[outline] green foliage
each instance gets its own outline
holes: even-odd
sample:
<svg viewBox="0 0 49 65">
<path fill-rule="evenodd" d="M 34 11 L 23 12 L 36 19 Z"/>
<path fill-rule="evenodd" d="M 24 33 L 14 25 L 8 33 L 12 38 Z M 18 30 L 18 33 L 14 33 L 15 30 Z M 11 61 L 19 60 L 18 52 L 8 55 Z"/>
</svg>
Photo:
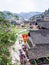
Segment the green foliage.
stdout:
<svg viewBox="0 0 49 65">
<path fill-rule="evenodd" d="M 16 28 L 10 24 L 8 20 L 2 19 L 0 19 L 1 20 L 0 23 L 0 65 L 12 65 L 11 62 L 11 60 L 9 58 L 10 55 L 8 47 L 14 43 L 15 43 L 17 37 L 16 33 L 13 28 Z"/>
<path fill-rule="evenodd" d="M 5 12 L 5 13 L 0 11 L 0 21 L 2 21 L 2 17 L 4 19 L 9 19 L 11 17 L 12 20 L 13 18 L 13 17 L 17 19 L 18 19 L 20 18 L 16 15 L 14 15 L 14 13 L 9 12 Z"/>
<path fill-rule="evenodd" d="M 3 17 L 1 15 L 0 17 L 0 21 L 3 21 Z"/>
<path fill-rule="evenodd" d="M 9 43 L 14 43 L 16 40 L 17 35 L 16 34 L 14 30 L 13 29 L 12 25 L 11 25 L 6 21 L 4 21 L 3 27 L 1 23 L 0 28 L 0 43 L 3 44 L 9 45 Z"/>
<path fill-rule="evenodd" d="M 10 53 L 9 55 L 9 51 L 6 45 L 6 48 L 5 45 L 0 44 L 0 65 L 8 65 L 6 64 L 12 61 L 9 59 Z"/>
<path fill-rule="evenodd" d="M 8 65 L 6 64 L 12 65 L 10 58 L 9 60 L 8 57 L 6 55 L 2 55 L 2 57 L 0 54 L 0 65 Z"/>
<path fill-rule="evenodd" d="M 13 14 L 9 12 L 6 14 L 13 16 Z"/>
<path fill-rule="evenodd" d="M 16 20 L 19 20 L 19 17 L 18 16 L 14 16 L 18 19 Z"/>
<path fill-rule="evenodd" d="M 0 11 L 0 21 L 3 21 L 4 19 L 4 13 Z"/>
</svg>

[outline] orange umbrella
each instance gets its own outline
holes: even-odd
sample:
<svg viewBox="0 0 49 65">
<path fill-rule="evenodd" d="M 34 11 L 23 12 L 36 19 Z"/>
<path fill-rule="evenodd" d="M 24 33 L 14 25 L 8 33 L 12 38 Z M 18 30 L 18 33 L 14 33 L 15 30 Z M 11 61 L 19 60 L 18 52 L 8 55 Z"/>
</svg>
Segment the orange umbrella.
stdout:
<svg viewBox="0 0 49 65">
<path fill-rule="evenodd" d="M 25 44 L 26 44 L 28 37 L 28 35 L 27 34 L 23 34 L 22 36 L 24 43 Z"/>
</svg>

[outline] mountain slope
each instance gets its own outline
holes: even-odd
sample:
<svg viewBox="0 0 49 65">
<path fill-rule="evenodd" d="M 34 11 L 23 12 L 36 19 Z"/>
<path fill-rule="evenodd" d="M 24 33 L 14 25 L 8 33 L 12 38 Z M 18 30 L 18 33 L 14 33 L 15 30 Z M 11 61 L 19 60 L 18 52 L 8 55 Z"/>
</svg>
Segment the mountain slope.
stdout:
<svg viewBox="0 0 49 65">
<path fill-rule="evenodd" d="M 12 13 L 8 11 L 5 11 L 1 12 L 0 10 L 0 18 L 2 15 L 3 18 L 8 19 L 16 18 L 17 19 L 25 19 L 25 20 L 30 18 L 31 17 L 35 15 L 38 15 L 42 13 L 40 12 L 27 12 L 29 13 L 22 12 L 18 14 L 19 13 Z"/>
<path fill-rule="evenodd" d="M 42 19 L 44 19 L 44 17 L 48 17 L 49 19 L 49 8 L 48 10 L 44 10 L 46 11 L 41 13 L 42 14 L 35 15 L 31 17 L 30 16 L 30 20 L 34 20 L 36 16 Z"/>
<path fill-rule="evenodd" d="M 23 18 L 24 19 L 28 19 L 33 16 L 36 15 L 41 14 L 41 12 L 32 12 L 24 13 L 26 12 L 22 12 L 18 14 L 18 16 Z"/>
<path fill-rule="evenodd" d="M 19 19 L 18 15 L 13 15 L 15 14 L 8 11 L 5 11 L 1 12 L 0 10 L 0 17 L 1 17 L 5 19 L 14 19 L 12 18 L 17 19 Z"/>
</svg>

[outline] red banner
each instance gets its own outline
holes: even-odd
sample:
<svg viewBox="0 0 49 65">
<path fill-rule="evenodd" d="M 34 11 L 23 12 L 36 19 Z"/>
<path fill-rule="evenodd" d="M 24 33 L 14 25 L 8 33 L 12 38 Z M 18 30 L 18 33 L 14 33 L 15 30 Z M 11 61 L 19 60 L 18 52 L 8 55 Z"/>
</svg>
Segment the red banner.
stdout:
<svg viewBox="0 0 49 65">
<path fill-rule="evenodd" d="M 28 37 L 28 35 L 27 34 L 23 34 L 22 37 L 23 39 L 25 44 L 26 44 Z"/>
</svg>

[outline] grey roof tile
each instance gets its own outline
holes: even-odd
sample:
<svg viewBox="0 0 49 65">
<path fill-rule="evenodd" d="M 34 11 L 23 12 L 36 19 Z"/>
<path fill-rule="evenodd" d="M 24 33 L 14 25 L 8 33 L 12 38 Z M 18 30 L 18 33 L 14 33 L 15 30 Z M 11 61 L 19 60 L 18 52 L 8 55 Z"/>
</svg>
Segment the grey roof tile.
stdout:
<svg viewBox="0 0 49 65">
<path fill-rule="evenodd" d="M 49 44 L 49 29 L 43 29 L 45 30 L 41 29 L 39 30 L 34 30 L 30 31 L 30 33 L 32 40 L 34 44 Z"/>
</svg>

